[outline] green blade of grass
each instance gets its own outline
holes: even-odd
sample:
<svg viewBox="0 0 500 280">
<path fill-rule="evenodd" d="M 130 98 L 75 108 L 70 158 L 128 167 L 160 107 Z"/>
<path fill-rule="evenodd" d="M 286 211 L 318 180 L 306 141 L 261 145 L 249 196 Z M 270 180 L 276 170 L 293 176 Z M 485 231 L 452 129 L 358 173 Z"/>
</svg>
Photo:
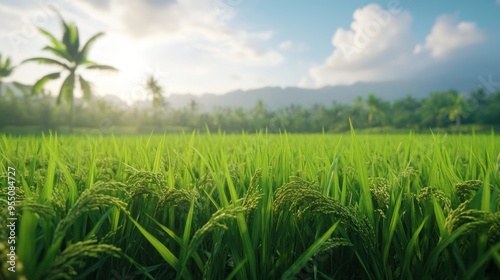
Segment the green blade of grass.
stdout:
<svg viewBox="0 0 500 280">
<path fill-rule="evenodd" d="M 180 276 L 184 273 L 189 256 L 187 255 L 189 243 L 190 241 L 191 230 L 193 218 L 194 206 L 194 199 L 192 199 L 191 202 L 190 207 L 184 228 L 182 240 L 182 244 L 179 258 L 180 262 L 180 270 L 177 276 L 177 279 L 180 279 Z"/>
<path fill-rule="evenodd" d="M 412 260 L 414 256 L 414 251 L 418 244 L 419 237 L 418 237 L 420 233 L 424 227 L 428 219 L 428 217 L 426 217 L 419 226 L 413 234 L 413 235 L 405 250 L 405 255 L 402 267 L 402 274 L 401 272 L 402 277 L 411 277 L 411 273 L 409 270 L 410 265 Z"/>
<path fill-rule="evenodd" d="M 141 226 L 136 220 L 129 216 L 129 218 L 132 222 L 139 230 L 144 236 L 158 252 L 167 263 L 178 272 L 180 269 L 180 263 L 178 258 L 164 245 L 155 237 Z M 189 276 L 189 272 L 184 272 Z M 190 278 L 192 277 L 187 277 Z"/>
<path fill-rule="evenodd" d="M 309 260 L 321 247 L 336 229 L 340 221 L 338 221 L 333 225 L 317 240 L 302 254 L 298 257 L 296 261 L 284 272 L 281 278 L 284 279 L 290 279 L 294 277 L 304 266 Z"/>
</svg>

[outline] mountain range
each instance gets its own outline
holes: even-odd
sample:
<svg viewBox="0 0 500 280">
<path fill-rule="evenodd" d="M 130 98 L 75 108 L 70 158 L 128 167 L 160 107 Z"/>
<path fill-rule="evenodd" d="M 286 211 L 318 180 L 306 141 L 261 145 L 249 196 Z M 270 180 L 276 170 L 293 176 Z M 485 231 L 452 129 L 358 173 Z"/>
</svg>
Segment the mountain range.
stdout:
<svg viewBox="0 0 500 280">
<path fill-rule="evenodd" d="M 351 85 L 329 86 L 318 88 L 278 87 L 266 87 L 248 90 L 235 90 L 222 95 L 210 94 L 198 95 L 186 94 L 172 94 L 168 95 L 167 99 L 171 108 L 181 108 L 187 106 L 193 100 L 198 104 L 198 108 L 203 111 L 209 111 L 218 107 L 234 107 L 251 108 L 255 106 L 259 100 L 263 101 L 268 109 L 279 109 L 294 104 L 310 107 L 316 104 L 321 104 L 329 107 L 334 101 L 343 104 L 352 103 L 357 96 L 365 97 L 374 92 L 378 97 L 386 101 L 392 101 L 398 98 L 402 98 L 409 94 L 416 98 L 423 98 L 427 96 L 432 92 L 441 91 L 445 91 L 453 89 L 464 93 L 471 92 L 480 86 L 480 81 L 471 79 L 467 80 L 462 80 L 452 86 L 448 87 L 442 85 L 443 83 L 437 80 L 430 79 L 426 81 L 392 81 L 372 83 L 358 83 Z"/>
</svg>

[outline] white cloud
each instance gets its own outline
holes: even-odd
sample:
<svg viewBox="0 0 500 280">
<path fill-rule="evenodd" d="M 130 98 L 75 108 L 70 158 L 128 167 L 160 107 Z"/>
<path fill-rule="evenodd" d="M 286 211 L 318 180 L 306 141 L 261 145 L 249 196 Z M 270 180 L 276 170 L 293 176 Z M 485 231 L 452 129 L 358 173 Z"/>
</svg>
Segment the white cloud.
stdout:
<svg viewBox="0 0 500 280">
<path fill-rule="evenodd" d="M 386 10 L 375 4 L 370 4 L 354 12 L 350 30 L 337 29 L 332 39 L 333 52 L 322 64 L 311 67 L 307 76 L 300 81 L 300 86 L 311 87 L 319 87 L 328 85 L 351 84 L 358 82 L 375 82 L 402 79 L 409 79 L 417 73 L 433 68 L 437 64 L 436 59 L 451 53 L 456 50 L 480 42 L 486 38 L 476 27 L 474 23 L 468 22 L 459 22 L 452 16 L 439 16 L 424 45 L 417 45 L 411 33 L 412 16 L 407 12 L 391 10 Z"/>
<path fill-rule="evenodd" d="M 370 4 L 354 12 L 350 31 L 341 28 L 337 29 L 332 39 L 334 50 L 324 63 L 310 69 L 309 76 L 301 81 L 301 86 L 321 86 L 385 80 L 401 75 L 408 70 L 407 63 L 407 55 L 412 53 L 414 45 L 413 40 L 409 34 L 412 17 L 407 13 L 400 10 L 385 10 L 375 4 Z"/>
<path fill-rule="evenodd" d="M 455 50 L 484 41 L 486 37 L 476 26 L 474 22 L 458 22 L 458 20 L 455 16 L 443 15 L 438 18 L 430 34 L 426 37 L 426 41 L 424 45 L 417 45 L 415 49 L 415 53 L 419 53 L 426 50 L 430 51 L 431 55 L 436 58 L 444 57 L 450 54 Z"/>
<path fill-rule="evenodd" d="M 208 55 L 217 55 L 221 60 L 236 61 L 241 64 L 256 65 L 274 65 L 284 60 L 277 51 L 270 49 L 260 49 L 255 42 L 266 41 L 272 38 L 273 34 L 272 30 L 267 30 L 256 32 L 251 32 L 229 28 L 227 23 L 236 16 L 236 9 L 221 0 L 208 1 L 204 0 L 197 0 L 143 1 L 133 1 L 125 3 L 117 0 L 109 0 L 100 2 L 94 1 L 90 3 L 79 1 L 79 5 L 91 14 L 100 15 L 99 19 L 108 22 L 111 28 L 128 35 L 138 40 L 143 40 L 147 38 L 165 42 L 180 41 L 192 45 L 201 45 L 205 51 L 209 51 Z"/>
<path fill-rule="evenodd" d="M 281 42 L 278 47 L 283 50 L 286 50 L 291 48 L 292 46 L 292 42 L 290 40 L 286 40 L 286 41 Z"/>
</svg>

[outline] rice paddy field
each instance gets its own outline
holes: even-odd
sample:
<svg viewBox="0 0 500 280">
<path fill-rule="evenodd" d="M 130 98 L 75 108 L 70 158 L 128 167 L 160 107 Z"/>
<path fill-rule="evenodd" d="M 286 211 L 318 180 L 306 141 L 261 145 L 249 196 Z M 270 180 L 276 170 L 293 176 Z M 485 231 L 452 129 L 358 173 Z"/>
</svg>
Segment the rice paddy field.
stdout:
<svg viewBox="0 0 500 280">
<path fill-rule="evenodd" d="M 1 279 L 320 279 L 500 279 L 500 175 L 500 139 L 493 135 L 357 135 L 352 131 L 350 135 L 250 134 L 233 135 L 213 134 L 195 134 L 172 135 L 84 137 L 51 135 L 18 137 L 3 135 L 0 140 L 0 163 L 1 173 L 0 220 Z M 13 217 L 17 218 L 14 227 L 5 226 Z M 16 271 L 9 270 L 13 263 Z"/>
</svg>

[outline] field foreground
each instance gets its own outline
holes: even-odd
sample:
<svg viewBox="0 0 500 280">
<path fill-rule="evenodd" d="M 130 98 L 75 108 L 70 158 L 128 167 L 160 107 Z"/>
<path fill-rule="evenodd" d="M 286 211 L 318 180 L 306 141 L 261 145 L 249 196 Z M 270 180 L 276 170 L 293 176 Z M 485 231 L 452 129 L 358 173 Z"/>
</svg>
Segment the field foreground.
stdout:
<svg viewBox="0 0 500 280">
<path fill-rule="evenodd" d="M 0 279 L 335 279 L 497 279 L 500 273 L 500 139 L 494 135 L 436 135 L 343 136 L 329 135 L 201 135 L 194 133 L 190 135 L 97 137 L 93 138 L 72 136 L 14 137 L 4 135 L 0 140 L 1 170 L 0 219 L 7 222 L 13 213 L 16 218 L 14 232 L 2 223 L 0 230 Z M 14 257 L 15 272 L 8 270 Z M 13 185 L 15 190 L 14 199 L 10 191 Z M 15 209 L 8 206 L 15 199 Z"/>
</svg>

